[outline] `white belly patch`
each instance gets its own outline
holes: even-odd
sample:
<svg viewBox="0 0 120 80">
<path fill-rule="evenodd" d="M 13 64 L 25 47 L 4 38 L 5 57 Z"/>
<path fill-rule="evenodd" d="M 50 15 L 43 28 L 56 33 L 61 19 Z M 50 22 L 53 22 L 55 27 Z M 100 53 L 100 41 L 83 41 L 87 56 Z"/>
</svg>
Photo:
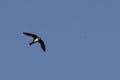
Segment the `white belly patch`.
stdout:
<svg viewBox="0 0 120 80">
<path fill-rule="evenodd" d="M 33 41 L 36 42 L 40 40 L 38 38 Z"/>
</svg>

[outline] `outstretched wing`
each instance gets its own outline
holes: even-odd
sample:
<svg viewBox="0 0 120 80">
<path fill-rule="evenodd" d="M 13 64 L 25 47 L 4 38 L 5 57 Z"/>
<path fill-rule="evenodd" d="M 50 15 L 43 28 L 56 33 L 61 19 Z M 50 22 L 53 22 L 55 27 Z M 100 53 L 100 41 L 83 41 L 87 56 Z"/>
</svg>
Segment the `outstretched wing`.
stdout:
<svg viewBox="0 0 120 80">
<path fill-rule="evenodd" d="M 45 45 L 43 41 L 44 40 L 39 40 L 39 43 L 41 44 L 41 48 L 43 49 L 44 52 L 46 49 Z"/>
<path fill-rule="evenodd" d="M 33 39 L 36 39 L 37 37 L 37 35 L 31 33 L 23 32 L 24 35 L 25 33 L 25 35 L 33 37 Z"/>
</svg>

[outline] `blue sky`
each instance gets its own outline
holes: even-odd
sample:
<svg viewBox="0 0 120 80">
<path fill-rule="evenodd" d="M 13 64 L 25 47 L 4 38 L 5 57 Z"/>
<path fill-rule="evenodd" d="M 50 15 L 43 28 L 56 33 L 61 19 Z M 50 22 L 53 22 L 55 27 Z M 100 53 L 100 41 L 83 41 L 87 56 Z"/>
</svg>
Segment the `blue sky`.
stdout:
<svg viewBox="0 0 120 80">
<path fill-rule="evenodd" d="M 120 53 L 120 9 L 119 0 L 58 0 L 4 0 L 0 0 L 0 34 L 1 38 L 0 43 L 0 76 L 1 74 L 0 80 L 120 80 L 120 57 L 119 59 Z M 43 52 L 39 44 L 35 44 L 31 46 L 28 45 L 33 39 L 22 34 L 22 32 L 29 32 L 34 33 L 42 37 L 46 45 L 47 51 Z"/>
</svg>

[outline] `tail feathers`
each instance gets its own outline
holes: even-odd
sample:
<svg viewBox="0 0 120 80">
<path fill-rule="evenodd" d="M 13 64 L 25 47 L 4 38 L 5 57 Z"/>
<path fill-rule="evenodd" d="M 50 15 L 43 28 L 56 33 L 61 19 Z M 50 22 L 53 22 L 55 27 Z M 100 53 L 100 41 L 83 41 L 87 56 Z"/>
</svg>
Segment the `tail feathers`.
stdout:
<svg viewBox="0 0 120 80">
<path fill-rule="evenodd" d="M 31 45 L 35 42 L 31 42 L 31 43 L 28 44 Z"/>
</svg>

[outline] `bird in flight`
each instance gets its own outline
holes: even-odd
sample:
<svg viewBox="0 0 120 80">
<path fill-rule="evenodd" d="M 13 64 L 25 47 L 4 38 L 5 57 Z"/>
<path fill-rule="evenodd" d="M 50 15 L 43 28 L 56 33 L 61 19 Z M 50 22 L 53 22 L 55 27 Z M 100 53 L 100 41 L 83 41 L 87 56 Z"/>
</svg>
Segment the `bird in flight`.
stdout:
<svg viewBox="0 0 120 80">
<path fill-rule="evenodd" d="M 37 35 L 30 33 L 24 32 L 22 33 L 28 36 L 31 36 L 33 39 L 33 41 L 28 44 L 31 45 L 38 42 L 39 43 L 41 44 L 41 49 L 42 47 L 43 51 L 46 51 L 46 48 L 44 43 L 42 39 L 40 39 L 42 38 L 37 36 Z"/>
</svg>

